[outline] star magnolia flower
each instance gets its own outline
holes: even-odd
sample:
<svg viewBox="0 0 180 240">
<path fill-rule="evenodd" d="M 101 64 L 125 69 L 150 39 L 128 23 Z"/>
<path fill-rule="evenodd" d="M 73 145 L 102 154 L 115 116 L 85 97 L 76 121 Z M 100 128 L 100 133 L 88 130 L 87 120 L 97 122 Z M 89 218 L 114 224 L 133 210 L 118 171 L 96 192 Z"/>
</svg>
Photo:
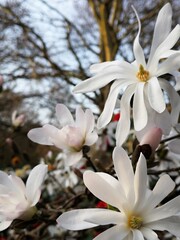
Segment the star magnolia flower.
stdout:
<svg viewBox="0 0 180 240">
<path fill-rule="evenodd" d="M 30 173 L 25 186 L 25 185 L 21 178 L 14 175 L 8 175 L 4 172 L 0 170 L 0 231 L 4 230 L 4 229 L 8 228 L 14 219 L 28 220 L 32 218 L 36 211 L 36 207 L 35 206 L 39 200 L 41 192 L 41 186 L 43 182 L 47 172 L 47 165 L 43 164 L 40 164 L 34 167 Z"/>
<path fill-rule="evenodd" d="M 29 131 L 28 136 L 31 140 L 40 144 L 49 145 L 54 145 L 62 150 L 66 153 L 67 157 L 67 165 L 72 165 L 78 162 L 83 156 L 82 150 L 83 146 L 89 146 L 93 144 L 97 141 L 98 137 L 97 133 L 94 130 L 95 123 L 94 122 L 94 117 L 90 109 L 87 109 L 84 113 L 81 107 L 76 108 L 76 120 L 74 121 L 72 116 L 70 112 L 66 106 L 62 104 L 57 104 L 56 109 L 56 114 L 60 124 L 62 128 L 60 129 L 48 124 L 45 125 L 41 128 L 36 128 Z"/>
<path fill-rule="evenodd" d="M 97 197 L 101 200 L 118 209 L 117 211 L 108 209 L 95 209 L 97 208 L 73 210 L 62 214 L 57 220 L 59 226 L 71 230 L 78 230 L 91 228 L 100 225 L 113 224 L 114 226 L 94 238 L 94 240 L 107 240 L 111 239 L 116 240 L 157 240 L 159 239 L 157 235 L 153 230 L 167 231 L 176 236 L 180 236 L 180 216 L 175 215 L 180 212 L 180 195 L 162 206 L 158 206 L 161 201 L 174 189 L 175 184 L 167 174 L 162 175 L 152 191 L 147 186 L 147 170 L 146 161 L 143 155 L 140 156 L 136 169 L 135 175 L 134 173 L 131 162 L 123 148 L 116 147 L 113 153 L 113 158 L 115 170 L 118 180 L 110 175 L 105 173 L 97 173 L 90 171 L 86 171 L 84 174 L 84 182 L 87 188 Z"/>
<path fill-rule="evenodd" d="M 109 123 L 113 113 L 118 95 L 121 89 L 127 88 L 126 89 L 120 101 L 121 117 L 118 124 L 116 133 L 117 145 L 121 145 L 126 139 L 128 135 L 130 127 L 130 102 L 133 95 L 133 112 L 134 126 L 136 131 L 142 130 L 147 124 L 152 115 L 161 114 L 161 121 L 163 121 L 165 115 L 168 115 L 162 89 L 167 92 L 172 106 L 171 118 L 170 120 L 172 125 L 178 122 L 177 121 L 180 109 L 180 99 L 178 94 L 168 81 L 167 81 L 159 77 L 167 73 L 177 72 L 180 66 L 180 55 L 179 51 L 170 50 L 178 40 L 180 35 L 180 27 L 178 24 L 170 33 L 172 14 L 172 10 L 170 5 L 168 2 L 159 12 L 154 31 L 151 49 L 148 62 L 146 62 L 144 54 L 139 41 L 139 37 L 141 29 L 141 24 L 138 16 L 135 10 L 139 25 L 139 30 L 134 42 L 133 48 L 135 60 L 132 64 L 124 61 L 117 61 L 107 62 L 91 65 L 91 72 L 96 74 L 96 75 L 82 82 L 75 87 L 74 92 L 88 92 L 93 91 L 105 86 L 112 81 L 114 81 L 110 89 L 109 95 L 106 101 L 104 109 L 98 120 L 97 127 L 101 128 Z M 155 124 L 153 125 L 163 129 L 163 127 Z M 167 58 L 162 62 L 159 61 L 164 58 Z M 156 115 L 152 120 L 156 119 Z"/>
</svg>

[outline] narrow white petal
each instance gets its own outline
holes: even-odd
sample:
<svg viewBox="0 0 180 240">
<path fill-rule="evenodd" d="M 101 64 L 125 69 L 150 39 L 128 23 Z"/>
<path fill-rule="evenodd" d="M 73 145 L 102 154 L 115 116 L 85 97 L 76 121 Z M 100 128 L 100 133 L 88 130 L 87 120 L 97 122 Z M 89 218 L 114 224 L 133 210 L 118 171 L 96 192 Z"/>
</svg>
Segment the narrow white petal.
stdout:
<svg viewBox="0 0 180 240">
<path fill-rule="evenodd" d="M 139 64 L 144 65 L 142 66 L 146 68 L 146 64 L 144 54 L 141 46 L 139 42 L 139 37 L 141 30 L 141 25 L 139 17 L 134 7 L 133 8 L 133 9 L 136 15 L 138 22 L 138 24 L 139 28 L 138 33 L 134 41 L 133 47 L 134 55 L 138 65 L 141 65 Z"/>
<path fill-rule="evenodd" d="M 135 90 L 136 86 L 136 84 L 133 84 L 129 86 L 128 87 L 125 91 L 123 95 L 121 100 L 121 104 L 120 108 L 121 116 L 117 126 L 116 135 L 116 144 L 117 146 L 121 146 L 128 136 L 130 128 L 130 102 Z"/>
<path fill-rule="evenodd" d="M 151 50 L 149 60 L 150 62 L 153 57 L 154 53 L 158 46 L 165 40 L 169 33 L 171 29 L 172 17 L 172 9 L 170 4 L 168 2 L 159 12 L 155 26 L 154 31 L 153 37 Z M 159 34 L 160 33 L 162 34 Z"/>
<path fill-rule="evenodd" d="M 115 169 L 115 171 L 118 177 L 120 183 L 123 188 L 127 198 L 128 198 L 129 204 L 130 205 L 132 205 L 134 202 L 134 197 L 135 199 L 134 192 L 134 174 L 131 162 L 126 152 L 123 148 L 119 147 L 115 147 L 114 151 L 113 152 L 113 161 Z"/>
<path fill-rule="evenodd" d="M 62 227 L 69 230 L 81 230 L 90 228 L 98 226 L 99 225 L 95 224 L 85 221 L 86 217 L 90 217 L 92 213 L 93 215 L 98 213 L 103 209 L 81 209 L 79 210 L 74 210 L 67 212 L 66 212 L 59 216 L 57 220 L 58 226 Z"/>
<path fill-rule="evenodd" d="M 177 154 L 180 154 L 180 139 L 174 139 L 176 140 L 172 140 L 168 145 L 168 146 L 170 150 L 171 151 Z"/>
<path fill-rule="evenodd" d="M 85 112 L 85 116 L 86 128 L 85 130 L 87 134 L 92 132 L 94 129 L 95 123 L 95 119 L 93 114 L 91 110 L 89 109 L 88 108 Z"/>
<path fill-rule="evenodd" d="M 92 240 L 111 240 L 109 239 L 116 240 L 124 240 L 126 236 L 127 236 L 129 232 L 127 228 L 126 229 L 124 225 L 117 225 L 113 227 L 112 227 L 101 233 L 96 237 Z"/>
<path fill-rule="evenodd" d="M 117 66 L 121 66 L 121 62 L 118 60 L 114 60 L 116 61 L 108 61 L 100 63 L 97 63 L 90 66 L 90 72 L 95 74 L 96 73 L 97 73 L 103 70 L 107 67 L 110 66 L 114 66 L 112 65 Z"/>
<path fill-rule="evenodd" d="M 44 180 L 48 170 L 47 165 L 43 164 L 40 164 L 38 165 L 32 169 L 26 183 L 26 195 L 27 199 L 31 205 L 32 206 L 36 205 L 36 204 L 39 200 L 41 192 L 41 186 Z"/>
<path fill-rule="evenodd" d="M 155 77 L 151 78 L 148 82 L 148 99 L 150 104 L 153 109 L 159 113 L 162 113 L 165 109 L 166 105 L 165 104 L 164 97 L 159 83 L 157 78 Z"/>
<path fill-rule="evenodd" d="M 141 227 L 141 231 L 144 237 L 148 240 L 159 240 L 158 236 L 154 231 L 149 228 L 145 227 Z"/>
<path fill-rule="evenodd" d="M 6 229 L 11 225 L 12 221 L 2 221 L 4 222 L 0 222 L 0 231 L 2 231 Z"/>
<path fill-rule="evenodd" d="M 47 134 L 44 130 L 43 128 L 36 128 L 31 130 L 30 130 L 27 135 L 30 140 L 37 143 L 44 145 L 53 145 L 53 142 L 52 144 L 51 140 Z"/>
<path fill-rule="evenodd" d="M 180 237 L 180 216 L 175 216 L 171 217 L 157 221 L 147 224 L 147 226 L 155 230 L 163 231 L 167 231 L 176 236 L 176 237 Z"/>
<path fill-rule="evenodd" d="M 156 76 L 160 76 L 166 74 L 166 73 L 170 73 L 179 69 L 180 67 L 180 53 L 176 54 L 174 54 L 172 55 L 160 64 L 159 65 L 158 70 L 156 74 Z"/>
<path fill-rule="evenodd" d="M 117 208 L 122 208 L 121 197 L 121 188 L 118 187 L 117 181 L 113 179 L 113 177 L 111 177 L 112 179 L 111 184 L 109 180 L 107 181 L 100 175 L 91 171 L 85 171 L 84 176 L 83 174 L 84 183 L 89 190 L 91 192 L 98 198 L 103 201 Z M 108 176 L 109 177 L 110 179 L 110 176 Z M 115 185 L 114 183 L 115 181 Z"/>
<path fill-rule="evenodd" d="M 138 230 L 134 229 L 133 231 L 132 229 L 133 235 L 133 240 L 144 240 L 144 238 L 140 230 Z"/>
<path fill-rule="evenodd" d="M 74 121 L 71 113 L 67 107 L 63 104 L 57 104 L 56 107 L 56 115 L 61 126 L 61 127 L 65 127 L 63 126 L 74 124 Z"/>
<path fill-rule="evenodd" d="M 85 117 L 85 113 L 80 106 L 76 108 L 76 118 L 75 123 L 76 127 L 82 128 L 81 129 L 81 130 L 84 136 L 87 127 L 86 124 Z"/>
<path fill-rule="evenodd" d="M 134 96 L 133 103 L 133 111 L 134 127 L 136 131 L 138 131 L 142 129 L 146 126 L 147 122 L 147 112 L 144 100 L 144 84 L 146 83 L 138 83 L 137 86 Z"/>
</svg>

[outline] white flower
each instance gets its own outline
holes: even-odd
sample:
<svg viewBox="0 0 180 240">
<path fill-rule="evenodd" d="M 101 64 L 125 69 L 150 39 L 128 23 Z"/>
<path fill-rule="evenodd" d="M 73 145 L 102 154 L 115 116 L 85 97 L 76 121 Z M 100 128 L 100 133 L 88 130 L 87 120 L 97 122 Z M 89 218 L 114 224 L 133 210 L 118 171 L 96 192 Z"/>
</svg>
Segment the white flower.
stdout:
<svg viewBox="0 0 180 240">
<path fill-rule="evenodd" d="M 100 225 L 112 224 L 115 225 L 104 232 L 95 237 L 94 240 L 107 240 L 111 239 L 116 240 L 157 240 L 159 239 L 157 235 L 153 230 L 167 231 L 176 236 L 180 236 L 180 216 L 175 215 L 180 212 L 180 195 L 162 206 L 158 206 L 161 201 L 174 189 L 175 184 L 168 175 L 162 175 L 152 191 L 147 186 L 147 170 L 146 161 L 143 155 L 141 154 L 134 174 L 131 162 L 126 153 L 122 148 L 116 147 L 113 154 L 114 165 L 118 180 L 110 175 L 105 173 L 97 173 L 90 171 L 86 171 L 84 174 L 84 182 L 86 186 L 97 198 L 118 209 L 117 210 L 99 209 L 94 208 L 73 210 L 62 214 L 57 220 L 59 226 L 71 230 L 78 230 L 91 228 Z"/>
<path fill-rule="evenodd" d="M 31 171 L 26 183 L 26 187 L 21 178 L 14 175 L 8 175 L 4 172 L 0 171 L 0 231 L 1 231 L 9 227 L 13 220 L 16 219 L 29 220 L 35 214 L 36 210 L 35 206 L 39 200 L 41 192 L 41 186 L 43 182 L 47 172 L 47 165 L 43 164 L 40 164 L 35 167 Z"/>
<path fill-rule="evenodd" d="M 116 135 L 117 145 L 121 145 L 126 139 L 128 135 L 130 127 L 130 102 L 133 95 L 133 112 L 134 126 L 136 131 L 142 130 L 147 124 L 149 120 L 156 121 L 156 115 L 153 119 L 151 116 L 158 114 L 158 122 L 163 121 L 165 115 L 169 115 L 167 111 L 162 89 L 167 92 L 171 103 L 172 109 L 171 116 L 167 118 L 173 126 L 176 123 L 179 115 L 180 107 L 180 99 L 178 94 L 168 81 L 159 77 L 167 73 L 177 72 L 180 65 L 180 52 L 171 50 L 171 49 L 179 39 L 180 33 L 180 26 L 178 25 L 170 32 L 171 27 L 172 11 L 170 4 L 168 2 L 159 12 L 154 31 L 151 49 L 148 62 L 146 62 L 144 54 L 139 41 L 141 26 L 139 18 L 136 13 L 139 25 L 139 30 L 134 42 L 133 48 L 135 60 L 132 64 L 124 61 L 115 61 L 96 64 L 91 66 L 92 73 L 96 73 L 96 75 L 82 82 L 75 87 L 74 92 L 89 92 L 103 87 L 112 81 L 114 81 L 110 89 L 109 95 L 106 101 L 104 109 L 98 120 L 97 127 L 101 128 L 108 124 L 112 116 L 113 112 L 120 90 L 126 88 L 120 102 L 121 116 L 117 128 Z M 156 123 L 152 124 L 153 126 L 150 127 L 156 127 Z M 170 131 L 168 125 L 165 129 Z M 160 61 L 164 58 L 167 58 L 162 62 Z M 158 125 L 158 127 L 162 128 L 164 131 L 163 127 Z"/>
<path fill-rule="evenodd" d="M 97 141 L 98 136 L 94 129 L 95 124 L 94 121 L 94 117 L 90 109 L 87 109 L 84 113 L 81 107 L 76 108 L 76 120 L 74 121 L 72 116 L 70 112 L 66 106 L 62 104 L 57 104 L 56 109 L 56 114 L 58 119 L 61 126 L 61 130 L 51 125 L 47 124 L 40 128 L 36 128 L 29 131 L 28 136 L 31 140 L 40 144 L 49 145 L 54 145 L 62 150 L 66 153 L 67 157 L 67 165 L 72 165 L 78 162 L 83 156 L 82 150 L 83 146 L 89 146 L 93 144 Z"/>
</svg>

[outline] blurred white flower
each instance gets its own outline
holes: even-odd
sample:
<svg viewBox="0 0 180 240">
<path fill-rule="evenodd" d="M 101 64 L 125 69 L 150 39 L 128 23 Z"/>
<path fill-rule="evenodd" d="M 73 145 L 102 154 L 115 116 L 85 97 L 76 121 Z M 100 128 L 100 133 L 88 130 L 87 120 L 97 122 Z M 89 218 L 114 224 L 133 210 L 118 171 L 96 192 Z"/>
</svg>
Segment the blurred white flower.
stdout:
<svg viewBox="0 0 180 240">
<path fill-rule="evenodd" d="M 178 138 L 172 140 L 168 143 L 168 147 L 170 151 L 176 154 L 180 154 L 180 136 L 178 137 Z M 179 134 L 180 135 L 180 128 L 180 123 L 178 124 L 176 124 L 172 130 L 169 136 L 167 137 L 174 137 Z"/>
<path fill-rule="evenodd" d="M 133 96 L 133 111 L 134 127 L 136 131 L 142 130 L 147 124 L 149 119 L 153 122 L 156 121 L 156 113 L 159 117 L 158 123 L 163 122 L 164 126 L 167 122 L 164 117 L 168 118 L 171 126 L 177 123 L 180 109 L 180 97 L 168 81 L 160 77 L 165 74 L 174 72 L 176 73 L 180 66 L 180 52 L 171 50 L 178 40 L 180 35 L 180 27 L 178 24 L 171 32 L 172 12 L 171 6 L 168 2 L 159 12 L 154 31 L 151 49 L 148 62 L 146 62 L 142 47 L 139 42 L 139 37 L 141 30 L 141 24 L 138 16 L 135 10 L 139 25 L 139 30 L 134 42 L 133 48 L 135 60 L 132 64 L 124 61 L 118 61 L 106 62 L 92 65 L 90 71 L 96 75 L 80 83 L 75 88 L 73 92 L 80 93 L 93 91 L 103 87 L 113 81 L 115 81 L 111 86 L 108 98 L 107 98 L 104 109 L 98 120 L 97 127 L 101 128 L 105 126 L 110 122 L 116 102 L 117 97 L 122 89 L 126 88 L 120 101 L 121 117 L 118 124 L 116 134 L 117 145 L 121 145 L 126 139 L 128 135 L 130 127 L 130 102 Z M 164 90 L 168 94 L 172 108 L 171 114 L 168 113 L 162 90 Z M 163 131 L 164 128 L 154 123 L 153 125 L 162 128 Z M 164 129 L 170 131 L 169 126 Z M 165 132 L 165 134 L 169 134 L 169 132 Z"/>
<path fill-rule="evenodd" d="M 62 150 L 66 153 L 67 157 L 66 161 L 68 165 L 72 165 L 78 162 L 83 156 L 82 150 L 83 146 L 91 146 L 97 141 L 98 137 L 97 133 L 94 129 L 95 125 L 94 118 L 92 111 L 88 109 L 84 112 L 80 106 L 76 110 L 76 119 L 75 122 L 70 112 L 66 106 L 62 104 L 57 104 L 56 109 L 56 114 L 60 124 L 61 130 L 51 125 L 47 124 L 40 128 L 36 128 L 29 131 L 28 136 L 31 140 L 40 144 L 49 145 L 54 145 Z"/>
<path fill-rule="evenodd" d="M 17 115 L 17 111 L 13 111 L 12 116 L 11 120 L 12 118 L 12 125 L 15 127 L 20 127 L 24 125 L 25 119 L 25 115 L 23 114 Z"/>
<path fill-rule="evenodd" d="M 176 236 L 180 237 L 180 217 L 176 214 L 180 212 L 180 195 L 162 206 L 158 206 L 161 201 L 174 189 L 175 184 L 167 174 L 162 175 L 152 191 L 147 186 L 147 170 L 146 161 L 143 155 L 141 155 L 137 164 L 136 170 L 134 174 L 131 162 L 126 153 L 122 148 L 116 147 L 113 153 L 113 158 L 115 170 L 118 180 L 110 175 L 105 173 L 97 173 L 90 171 L 86 171 L 84 174 L 84 182 L 87 188 L 97 197 L 101 200 L 116 208 L 117 210 L 90 208 L 92 209 L 83 209 L 73 210 L 62 214 L 57 220 L 59 226 L 71 230 L 78 230 L 91 228 L 100 225 L 113 224 L 114 226 L 94 238 L 94 240 L 106 240 L 110 239 L 125 240 L 144 240 L 144 238 L 150 240 L 157 240 L 159 239 L 157 235 L 153 230 L 165 231 L 165 230 Z"/>
<path fill-rule="evenodd" d="M 27 180 L 26 185 L 24 183 L 21 178 L 14 175 L 9 175 L 4 172 L 0 171 L 0 231 L 1 231 L 9 227 L 13 220 L 16 219 L 28 220 L 32 218 L 36 211 L 36 207 L 35 206 L 39 200 L 41 192 L 41 186 L 43 182 L 47 172 L 47 165 L 40 164 L 35 167 L 31 171 Z"/>
</svg>

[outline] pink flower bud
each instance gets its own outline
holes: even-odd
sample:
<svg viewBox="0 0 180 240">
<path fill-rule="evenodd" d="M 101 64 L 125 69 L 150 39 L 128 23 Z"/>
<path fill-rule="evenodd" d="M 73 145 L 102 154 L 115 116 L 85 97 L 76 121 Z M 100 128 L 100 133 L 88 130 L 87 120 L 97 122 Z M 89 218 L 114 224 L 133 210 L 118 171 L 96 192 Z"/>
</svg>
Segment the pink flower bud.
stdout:
<svg viewBox="0 0 180 240">
<path fill-rule="evenodd" d="M 163 133 L 161 128 L 154 127 L 156 128 L 151 128 L 143 137 L 140 143 L 140 145 L 149 144 L 151 147 L 153 152 L 154 151 L 155 151 L 158 146 L 160 142 L 162 137 L 162 133 Z"/>
</svg>

